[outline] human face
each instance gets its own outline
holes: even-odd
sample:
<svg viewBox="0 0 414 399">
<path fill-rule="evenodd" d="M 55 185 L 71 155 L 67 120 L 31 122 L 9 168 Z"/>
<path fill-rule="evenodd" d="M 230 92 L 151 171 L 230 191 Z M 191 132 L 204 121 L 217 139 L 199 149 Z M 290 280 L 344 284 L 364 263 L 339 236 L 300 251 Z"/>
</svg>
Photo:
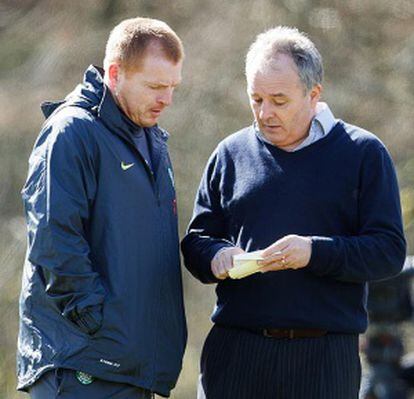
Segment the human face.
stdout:
<svg viewBox="0 0 414 399">
<path fill-rule="evenodd" d="M 298 74 L 297 68 L 293 60 L 288 55 L 280 54 L 271 66 L 256 69 L 248 77 L 248 93 L 251 107 L 256 121 L 262 133 L 272 144 L 282 149 L 289 151 L 293 149 L 303 141 L 309 133 L 310 123 L 316 112 L 316 107 L 321 91 L 321 86 L 317 85 L 311 90 L 306 92 Z"/>
<path fill-rule="evenodd" d="M 149 127 L 155 125 L 164 109 L 171 105 L 174 90 L 181 81 L 182 60 L 175 64 L 169 60 L 159 51 L 148 49 L 142 64 L 137 71 L 125 71 L 116 64 L 112 64 L 109 69 L 116 68 L 111 80 L 111 72 L 109 72 L 110 87 L 116 101 L 125 114 L 136 124 L 143 127 Z"/>
</svg>

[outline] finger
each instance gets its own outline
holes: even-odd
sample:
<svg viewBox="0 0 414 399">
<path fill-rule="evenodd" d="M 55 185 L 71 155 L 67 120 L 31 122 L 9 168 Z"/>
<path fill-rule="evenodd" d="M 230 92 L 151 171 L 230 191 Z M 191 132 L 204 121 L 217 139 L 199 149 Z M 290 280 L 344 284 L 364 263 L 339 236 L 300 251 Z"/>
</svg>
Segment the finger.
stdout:
<svg viewBox="0 0 414 399">
<path fill-rule="evenodd" d="M 262 255 L 264 258 L 270 256 L 271 254 L 283 251 L 288 245 L 289 243 L 289 236 L 286 236 L 281 239 L 277 241 L 273 244 L 266 248 L 262 251 Z"/>
<path fill-rule="evenodd" d="M 295 270 L 300 268 L 304 267 L 300 262 L 299 260 L 293 259 L 292 259 L 290 263 L 290 268 L 295 269 Z"/>
<path fill-rule="evenodd" d="M 223 253 L 223 261 L 222 266 L 223 264 L 223 269 L 227 272 L 232 268 L 234 267 L 233 259 L 234 255 L 240 254 L 246 252 L 244 250 L 238 247 L 236 247 L 231 250 L 227 252 Z"/>
<path fill-rule="evenodd" d="M 220 278 L 220 277 L 218 269 L 218 262 L 212 262 L 211 269 L 213 274 L 216 278 Z"/>
<path fill-rule="evenodd" d="M 234 248 L 236 249 L 232 252 L 228 254 L 226 261 L 226 265 L 228 266 L 227 270 L 228 270 L 234 267 L 234 256 L 246 252 L 239 248 Z"/>
<path fill-rule="evenodd" d="M 230 270 L 233 266 L 233 255 L 234 255 L 246 252 L 245 251 L 239 247 L 233 247 L 223 251 L 218 258 L 218 264 L 217 266 L 219 275 L 223 279 L 228 277 L 228 270 Z"/>
<path fill-rule="evenodd" d="M 258 263 L 260 264 L 267 265 L 273 262 L 282 262 L 280 261 L 286 262 L 286 259 L 291 256 L 292 249 L 289 243 L 287 245 L 283 247 L 283 250 L 277 251 L 264 258 L 263 260 Z"/>
<path fill-rule="evenodd" d="M 214 273 L 215 277 L 221 280 L 225 279 L 227 276 L 227 274 L 222 272 L 221 268 L 217 268 L 216 272 Z"/>
<path fill-rule="evenodd" d="M 273 271 L 282 270 L 290 268 L 291 264 L 290 257 L 289 259 L 286 255 L 281 257 L 275 261 L 263 265 L 261 269 L 262 272 Z"/>
<path fill-rule="evenodd" d="M 217 268 L 218 260 L 217 262 L 216 258 L 214 258 L 211 263 L 211 269 L 214 275 L 218 274 L 217 273 Z"/>
<path fill-rule="evenodd" d="M 212 261 L 212 271 L 214 276 L 219 279 L 223 279 L 226 277 L 222 275 L 220 264 L 220 260 L 218 259 L 214 259 L 216 260 Z"/>
<path fill-rule="evenodd" d="M 230 253 L 226 253 L 223 257 L 223 267 L 226 271 L 233 267 L 233 253 L 234 255 L 235 251 L 228 252 Z"/>
<path fill-rule="evenodd" d="M 236 247 L 232 253 L 231 256 L 241 254 L 247 252 L 241 248 L 237 247 Z"/>
<path fill-rule="evenodd" d="M 213 274 L 216 278 L 221 280 L 225 278 L 226 277 L 222 276 L 218 270 L 219 269 L 212 269 Z"/>
<path fill-rule="evenodd" d="M 217 252 L 212 261 L 211 262 L 211 269 L 215 277 L 218 278 L 222 279 L 226 278 L 226 273 L 223 273 L 222 266 L 221 267 L 223 256 L 227 253 L 231 253 L 238 248 L 230 247 L 226 247 L 228 248 L 223 248 Z"/>
<path fill-rule="evenodd" d="M 220 259 L 219 266 L 219 273 L 222 278 L 226 278 L 228 275 L 227 270 L 227 258 L 224 253 L 223 255 Z"/>
<path fill-rule="evenodd" d="M 275 252 L 266 257 L 263 258 L 265 259 L 258 261 L 259 266 L 260 265 L 265 265 L 263 266 L 269 265 L 276 262 L 279 262 L 286 258 L 286 254 L 284 252 L 280 251 L 276 252 Z"/>
<path fill-rule="evenodd" d="M 289 256 L 284 256 L 286 257 L 282 258 L 280 264 L 281 262 L 281 267 L 284 269 L 289 269 L 291 266 L 291 257 Z"/>
<path fill-rule="evenodd" d="M 261 268 L 260 271 L 264 273 L 272 271 L 277 271 L 284 270 L 287 268 L 279 262 L 275 262 Z"/>
<path fill-rule="evenodd" d="M 242 249 L 238 247 L 235 247 L 232 251 L 228 251 L 230 252 L 225 255 L 228 255 L 230 264 L 233 265 L 233 260 L 235 255 L 237 255 L 245 253 L 246 252 Z"/>
<path fill-rule="evenodd" d="M 226 251 L 226 248 L 223 248 L 217 252 L 213 258 L 211 262 L 211 268 L 212 272 L 216 278 L 220 278 L 220 259 L 222 255 L 222 253 Z"/>
</svg>

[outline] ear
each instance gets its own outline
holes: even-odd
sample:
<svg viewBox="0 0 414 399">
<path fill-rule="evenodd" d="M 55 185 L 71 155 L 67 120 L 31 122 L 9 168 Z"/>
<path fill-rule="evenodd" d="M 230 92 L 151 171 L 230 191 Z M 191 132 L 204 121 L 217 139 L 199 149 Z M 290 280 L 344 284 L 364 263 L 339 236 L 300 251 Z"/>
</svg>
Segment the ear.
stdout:
<svg viewBox="0 0 414 399">
<path fill-rule="evenodd" d="M 119 81 L 120 79 L 120 75 L 121 73 L 119 64 L 113 62 L 109 64 L 107 71 L 105 71 L 107 76 L 107 84 L 112 92 L 115 92 Z"/>
<path fill-rule="evenodd" d="M 310 96 L 311 102 L 313 107 L 317 107 L 316 106 L 319 101 L 320 100 L 323 88 L 321 84 L 318 84 L 314 86 L 310 92 Z"/>
</svg>

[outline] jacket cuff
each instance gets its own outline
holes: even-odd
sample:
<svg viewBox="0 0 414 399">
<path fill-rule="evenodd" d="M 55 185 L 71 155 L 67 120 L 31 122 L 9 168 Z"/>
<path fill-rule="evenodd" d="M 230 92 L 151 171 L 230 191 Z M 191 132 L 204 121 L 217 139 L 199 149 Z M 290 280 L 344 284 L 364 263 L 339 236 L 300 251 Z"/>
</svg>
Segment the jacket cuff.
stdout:
<svg viewBox="0 0 414 399">
<path fill-rule="evenodd" d="M 317 275 L 324 275 L 329 274 L 332 263 L 333 249 L 334 243 L 334 239 L 329 237 L 313 236 L 311 237 L 312 245 L 312 251 L 310 260 L 308 266 L 309 270 L 310 270 Z"/>
</svg>

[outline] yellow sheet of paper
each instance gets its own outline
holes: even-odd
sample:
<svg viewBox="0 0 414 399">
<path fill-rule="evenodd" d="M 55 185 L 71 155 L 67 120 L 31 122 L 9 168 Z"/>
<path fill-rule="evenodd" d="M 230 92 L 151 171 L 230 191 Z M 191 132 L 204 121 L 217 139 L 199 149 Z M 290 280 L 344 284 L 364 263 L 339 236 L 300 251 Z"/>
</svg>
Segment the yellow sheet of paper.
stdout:
<svg viewBox="0 0 414 399">
<path fill-rule="evenodd" d="M 234 267 L 229 270 L 229 276 L 233 279 L 240 279 L 248 276 L 255 273 L 259 272 L 260 267 L 257 262 L 263 259 L 261 255 L 261 250 L 253 252 L 240 254 L 233 256 L 233 263 Z"/>
</svg>

